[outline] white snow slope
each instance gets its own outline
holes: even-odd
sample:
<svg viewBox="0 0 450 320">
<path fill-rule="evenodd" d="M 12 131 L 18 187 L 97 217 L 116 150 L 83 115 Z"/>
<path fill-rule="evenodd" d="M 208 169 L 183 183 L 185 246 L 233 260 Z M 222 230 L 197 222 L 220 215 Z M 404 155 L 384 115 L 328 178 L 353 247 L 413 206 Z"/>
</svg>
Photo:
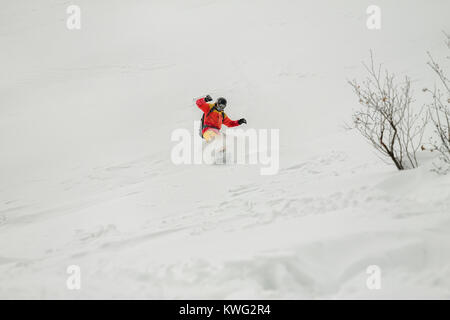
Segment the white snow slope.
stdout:
<svg viewBox="0 0 450 320">
<path fill-rule="evenodd" d="M 450 299 L 450 177 L 431 172 L 433 158 L 424 154 L 421 168 L 402 172 L 379 160 L 362 138 L 341 128 L 358 104 L 345 80 L 364 76 L 361 61 L 366 61 L 372 48 L 376 59 L 401 77 L 407 74 L 413 78 L 417 107 L 426 101 L 421 88 L 434 85 L 435 77 L 426 65 L 426 50 L 442 61 L 446 54 L 441 30 L 450 30 L 449 0 L 376 1 L 382 12 L 382 30 L 368 30 L 366 9 L 374 1 L 201 0 L 141 1 L 0 0 L 0 298 L 62 299 L 121 298 L 158 299 L 183 298 L 216 299 L 245 298 L 291 299 L 412 298 Z M 207 94 L 228 97 L 227 113 L 232 119 L 246 118 L 250 129 L 280 129 L 280 171 L 275 175 L 260 175 L 259 165 L 174 165 L 171 160 L 171 132 L 181 127 L 194 131 L 193 122 L 202 116 L 192 98 Z M 73 3 L 81 7 L 81 30 L 66 29 L 67 7 Z M 81 290 L 69 290 L 66 284 L 70 264 L 81 267 Z M 375 264 L 381 271 L 381 289 L 369 291 L 367 267 Z"/>
</svg>

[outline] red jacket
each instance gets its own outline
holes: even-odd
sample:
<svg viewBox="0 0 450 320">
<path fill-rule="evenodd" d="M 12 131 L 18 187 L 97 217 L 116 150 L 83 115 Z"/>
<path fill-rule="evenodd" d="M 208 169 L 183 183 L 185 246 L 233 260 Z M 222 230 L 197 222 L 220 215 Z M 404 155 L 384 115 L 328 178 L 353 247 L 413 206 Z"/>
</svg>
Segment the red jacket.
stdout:
<svg viewBox="0 0 450 320">
<path fill-rule="evenodd" d="M 196 101 L 197 106 L 205 113 L 205 117 L 204 121 L 205 129 L 201 132 L 203 133 L 210 127 L 220 130 L 222 123 L 228 127 L 232 127 L 239 126 L 238 121 L 232 120 L 223 112 L 224 117 L 222 119 L 222 113 L 216 110 L 210 111 L 214 106 L 214 104 L 205 102 L 204 97 Z"/>
</svg>

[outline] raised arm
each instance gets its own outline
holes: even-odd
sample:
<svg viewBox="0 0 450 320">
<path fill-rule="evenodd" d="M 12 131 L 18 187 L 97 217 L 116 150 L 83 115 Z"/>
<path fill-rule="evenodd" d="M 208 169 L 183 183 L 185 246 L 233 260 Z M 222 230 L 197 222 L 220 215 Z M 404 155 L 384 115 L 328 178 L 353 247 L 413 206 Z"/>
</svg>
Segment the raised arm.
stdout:
<svg viewBox="0 0 450 320">
<path fill-rule="evenodd" d="M 196 101 L 197 106 L 205 113 L 209 112 L 210 108 L 211 108 L 210 104 L 206 101 L 205 100 L 206 96 L 205 98 L 201 98 Z"/>
</svg>

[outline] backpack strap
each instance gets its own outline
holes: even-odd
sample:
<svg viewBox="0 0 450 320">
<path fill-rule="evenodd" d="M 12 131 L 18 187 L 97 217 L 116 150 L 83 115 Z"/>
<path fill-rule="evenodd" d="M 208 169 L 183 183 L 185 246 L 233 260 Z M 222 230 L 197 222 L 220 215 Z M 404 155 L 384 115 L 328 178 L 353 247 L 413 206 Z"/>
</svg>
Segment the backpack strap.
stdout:
<svg viewBox="0 0 450 320">
<path fill-rule="evenodd" d="M 202 130 L 201 131 L 206 127 L 204 123 L 204 121 L 210 114 L 211 113 L 215 110 L 218 111 L 216 107 L 215 108 L 215 104 L 206 115 L 205 117 L 205 112 L 203 115 L 201 121 L 201 126 Z M 218 112 L 222 115 L 222 122 L 225 118 L 225 114 L 224 111 L 220 111 L 222 112 Z"/>
<path fill-rule="evenodd" d="M 203 114 L 202 121 L 202 127 L 203 129 L 207 126 L 204 125 L 204 121 L 210 114 L 211 113 L 215 110 L 215 106 L 214 105 L 206 115 L 205 117 L 205 113 Z"/>
<path fill-rule="evenodd" d="M 207 118 L 210 114 L 211 113 L 215 110 L 219 112 L 222 116 L 222 122 L 225 118 L 225 114 L 224 111 L 220 111 L 220 113 L 215 106 L 215 104 L 206 115 L 205 118 L 206 120 L 206 116 Z"/>
<path fill-rule="evenodd" d="M 207 114 L 206 117 L 208 117 L 210 113 L 211 113 L 215 110 L 217 110 L 215 106 L 216 105 L 214 105 Z"/>
</svg>

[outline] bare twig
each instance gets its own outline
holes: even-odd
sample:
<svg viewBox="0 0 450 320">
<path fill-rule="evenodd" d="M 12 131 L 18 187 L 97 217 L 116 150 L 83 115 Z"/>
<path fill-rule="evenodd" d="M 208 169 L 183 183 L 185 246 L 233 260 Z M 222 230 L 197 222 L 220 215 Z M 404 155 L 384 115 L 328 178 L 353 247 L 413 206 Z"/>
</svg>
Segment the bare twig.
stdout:
<svg viewBox="0 0 450 320">
<path fill-rule="evenodd" d="M 419 164 L 416 155 L 422 145 L 422 140 L 428 118 L 424 114 L 423 109 L 414 114 L 411 104 L 412 103 L 411 82 L 407 76 L 404 81 L 397 83 L 394 75 L 390 74 L 387 70 L 382 73 L 381 65 L 376 68 L 374 62 L 372 51 L 369 65 L 364 64 L 368 75 L 361 84 L 355 80 L 349 82 L 358 98 L 362 108 L 353 114 L 353 125 L 372 146 L 384 156 L 390 158 L 399 171 L 409 168 L 416 168 Z"/>
<path fill-rule="evenodd" d="M 442 67 L 436 62 L 430 53 L 428 53 L 429 59 L 428 64 L 437 76 L 439 85 L 435 85 L 434 90 L 425 89 L 422 91 L 429 93 L 432 98 L 428 106 L 429 116 L 433 124 L 438 139 L 432 142 L 433 149 L 441 153 L 441 159 L 450 166 L 450 81 Z M 450 50 L 450 35 L 444 32 L 446 39 L 446 44 Z"/>
</svg>

